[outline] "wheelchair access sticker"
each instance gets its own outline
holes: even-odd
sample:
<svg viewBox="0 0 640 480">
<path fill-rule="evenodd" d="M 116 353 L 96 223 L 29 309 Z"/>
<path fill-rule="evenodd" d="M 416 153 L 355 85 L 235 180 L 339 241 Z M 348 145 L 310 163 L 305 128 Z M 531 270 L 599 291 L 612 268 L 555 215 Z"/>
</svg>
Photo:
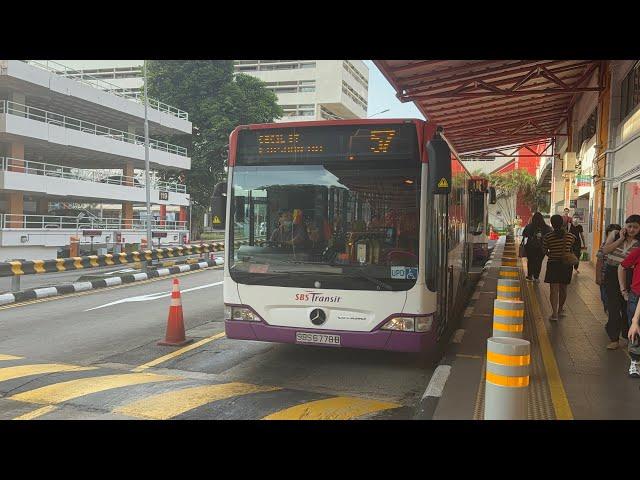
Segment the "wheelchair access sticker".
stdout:
<svg viewBox="0 0 640 480">
<path fill-rule="evenodd" d="M 413 280 L 417 279 L 418 269 L 417 267 L 393 266 L 391 266 L 391 278 L 394 279 L 413 279 Z"/>
</svg>

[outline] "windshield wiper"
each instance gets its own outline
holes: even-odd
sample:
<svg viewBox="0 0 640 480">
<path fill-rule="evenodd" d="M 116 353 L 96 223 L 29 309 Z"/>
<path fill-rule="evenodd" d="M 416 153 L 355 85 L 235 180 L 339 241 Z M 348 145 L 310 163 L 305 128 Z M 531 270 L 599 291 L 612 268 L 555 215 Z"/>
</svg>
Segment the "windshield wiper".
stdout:
<svg viewBox="0 0 640 480">
<path fill-rule="evenodd" d="M 377 286 L 386 290 L 393 290 L 392 286 L 374 277 L 372 277 L 362 272 L 353 272 L 345 274 L 348 277 L 365 279 L 377 285 Z"/>
<path fill-rule="evenodd" d="M 288 271 L 278 272 L 274 272 L 268 275 L 262 274 L 243 280 L 243 283 L 252 285 L 253 284 L 257 284 L 264 281 L 276 278 L 291 277 L 298 274 L 306 274 L 323 275 L 327 274 L 324 272 L 320 272 L 308 270 L 298 270 L 290 272 Z M 245 273 L 251 274 L 251 272 L 247 272 Z"/>
</svg>

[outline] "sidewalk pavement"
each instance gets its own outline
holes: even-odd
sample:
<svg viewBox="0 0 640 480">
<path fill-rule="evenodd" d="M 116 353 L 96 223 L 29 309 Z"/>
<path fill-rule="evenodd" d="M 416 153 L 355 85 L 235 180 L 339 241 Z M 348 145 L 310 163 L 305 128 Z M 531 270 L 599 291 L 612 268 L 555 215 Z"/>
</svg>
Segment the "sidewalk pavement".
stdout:
<svg viewBox="0 0 640 480">
<path fill-rule="evenodd" d="M 599 286 L 595 282 L 595 268 L 590 262 L 580 262 L 579 274 L 574 273 L 572 281 L 568 288 L 568 294 L 565 308 L 567 315 L 556 322 L 550 322 L 549 318 L 552 312 L 549 297 L 549 285 L 542 282 L 532 284 L 547 332 L 557 363 L 561 378 L 574 419 L 640 419 L 640 379 L 628 378 L 629 358 L 626 347 L 626 341 L 621 341 L 620 349 L 611 351 L 606 349 L 609 339 L 604 328 L 607 318 L 601 302 Z M 544 278 L 545 263 L 540 278 Z M 526 259 L 523 263 L 526 271 Z"/>
</svg>

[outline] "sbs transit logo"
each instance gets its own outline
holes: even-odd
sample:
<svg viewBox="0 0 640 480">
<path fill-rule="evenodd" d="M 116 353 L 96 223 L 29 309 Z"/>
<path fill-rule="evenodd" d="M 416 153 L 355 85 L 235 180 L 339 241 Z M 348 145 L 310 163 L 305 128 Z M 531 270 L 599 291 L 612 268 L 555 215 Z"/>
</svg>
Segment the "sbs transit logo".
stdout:
<svg viewBox="0 0 640 480">
<path fill-rule="evenodd" d="M 309 291 L 305 291 L 307 292 L 296 294 L 294 300 L 302 302 L 315 302 L 334 303 L 338 303 L 342 300 L 340 296 L 333 296 L 327 295 L 319 292 Z"/>
</svg>

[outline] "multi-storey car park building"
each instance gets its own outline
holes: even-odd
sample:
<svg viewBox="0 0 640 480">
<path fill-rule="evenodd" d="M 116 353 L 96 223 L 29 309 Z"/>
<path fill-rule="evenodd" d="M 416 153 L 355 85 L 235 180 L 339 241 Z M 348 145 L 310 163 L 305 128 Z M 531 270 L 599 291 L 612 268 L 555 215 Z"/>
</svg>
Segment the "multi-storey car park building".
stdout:
<svg viewBox="0 0 640 480">
<path fill-rule="evenodd" d="M 30 259 L 56 258 L 57 254 L 70 244 L 71 237 L 78 236 L 81 243 L 89 243 L 116 251 L 147 239 L 145 218 L 134 214 L 134 206 L 146 203 L 144 176 L 135 173 L 145 167 L 144 126 L 144 106 L 136 95 L 116 91 L 108 92 L 99 78 L 72 74 L 73 69 L 53 62 L 0 60 L 0 261 L 13 258 Z M 150 144 L 149 153 L 150 169 L 188 171 L 191 162 L 186 147 L 170 144 L 156 138 L 171 135 L 191 135 L 192 128 L 188 113 L 149 98 L 148 116 Z M 160 205 L 160 216 L 152 222 L 152 232 L 165 244 L 184 242 L 188 235 L 187 224 L 189 197 L 184 185 L 151 180 L 151 204 Z M 119 205 L 118 211 L 107 217 L 94 208 L 78 209 L 98 204 Z M 166 219 L 167 206 L 178 206 L 178 218 Z M 93 233 L 93 239 L 83 233 Z"/>
</svg>

